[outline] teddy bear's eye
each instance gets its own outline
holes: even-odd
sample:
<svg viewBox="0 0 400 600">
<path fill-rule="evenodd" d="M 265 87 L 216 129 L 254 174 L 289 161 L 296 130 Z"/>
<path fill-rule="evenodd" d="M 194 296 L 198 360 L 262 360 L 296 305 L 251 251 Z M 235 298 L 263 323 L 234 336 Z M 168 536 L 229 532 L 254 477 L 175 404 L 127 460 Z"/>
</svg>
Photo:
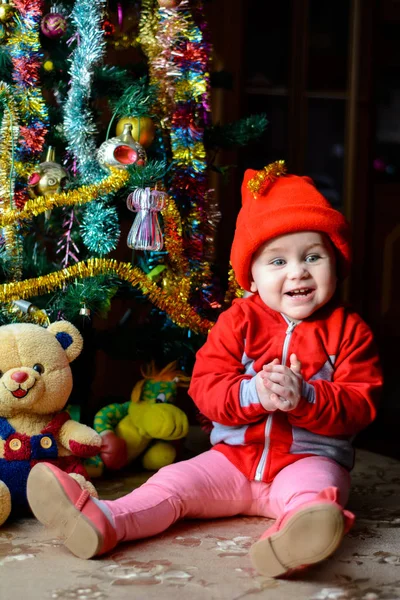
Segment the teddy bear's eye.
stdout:
<svg viewBox="0 0 400 600">
<path fill-rule="evenodd" d="M 33 366 L 33 370 L 37 371 L 40 375 L 41 374 L 44 372 L 44 366 L 38 363 Z"/>
</svg>

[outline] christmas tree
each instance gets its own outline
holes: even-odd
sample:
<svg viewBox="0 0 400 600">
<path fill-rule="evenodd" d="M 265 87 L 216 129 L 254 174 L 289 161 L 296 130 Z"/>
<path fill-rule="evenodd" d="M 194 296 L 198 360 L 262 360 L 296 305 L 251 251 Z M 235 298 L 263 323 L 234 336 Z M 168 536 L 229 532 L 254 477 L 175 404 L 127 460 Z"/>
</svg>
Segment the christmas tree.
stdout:
<svg viewBox="0 0 400 600">
<path fill-rule="evenodd" d="M 0 96 L 2 110 L 0 136 L 0 207 L 2 284 L 0 288 L 0 322 L 27 321 L 44 325 L 64 317 L 88 332 L 95 316 L 107 317 L 116 298 L 123 298 L 129 308 L 122 322 L 97 338 L 96 344 L 125 357 L 165 363 L 175 359 L 189 372 L 194 355 L 219 313 L 239 291 L 232 275 L 223 283 L 213 261 L 219 211 L 209 183 L 209 170 L 216 170 L 215 157 L 220 147 L 245 145 L 262 134 L 266 126 L 265 115 L 251 116 L 239 122 L 223 126 L 212 124 L 210 101 L 211 46 L 202 1 L 152 0 L 132 1 L 78 0 L 52 4 L 38 0 L 2 0 L 0 7 Z M 125 335 L 127 318 L 135 321 L 135 336 Z M 136 59 L 124 67 L 124 57 L 134 53 Z M 121 226 L 128 222 L 132 216 L 130 231 L 121 233 Z"/>
</svg>

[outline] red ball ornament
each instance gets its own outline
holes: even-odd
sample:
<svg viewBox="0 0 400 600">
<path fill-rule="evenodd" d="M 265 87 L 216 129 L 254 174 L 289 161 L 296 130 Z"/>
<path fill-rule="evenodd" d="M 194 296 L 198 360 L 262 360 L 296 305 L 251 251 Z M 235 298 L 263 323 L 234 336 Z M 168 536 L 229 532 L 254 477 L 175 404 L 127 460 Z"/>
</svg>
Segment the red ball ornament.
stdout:
<svg viewBox="0 0 400 600">
<path fill-rule="evenodd" d="M 50 13 L 44 16 L 41 22 L 41 30 L 44 35 L 49 38 L 54 39 L 58 39 L 62 37 L 66 32 L 67 28 L 67 22 L 65 18 L 62 14 L 52 11 Z"/>
<path fill-rule="evenodd" d="M 102 26 L 102 28 L 104 32 L 104 36 L 107 37 L 111 37 L 115 32 L 115 27 L 112 22 L 106 19 L 103 23 Z"/>
</svg>

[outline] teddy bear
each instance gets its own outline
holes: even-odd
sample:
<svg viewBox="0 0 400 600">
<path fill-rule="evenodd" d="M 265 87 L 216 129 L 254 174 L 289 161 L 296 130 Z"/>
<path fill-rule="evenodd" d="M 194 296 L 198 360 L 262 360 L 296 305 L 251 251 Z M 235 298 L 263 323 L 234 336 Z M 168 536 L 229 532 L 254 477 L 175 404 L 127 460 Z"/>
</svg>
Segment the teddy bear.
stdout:
<svg viewBox="0 0 400 600">
<path fill-rule="evenodd" d="M 26 483 L 30 470 L 37 462 L 44 461 L 54 463 L 75 478 L 83 489 L 87 489 L 92 496 L 98 496 L 94 487 L 89 481 L 82 459 L 98 454 L 102 443 L 101 437 L 92 428 L 72 420 L 67 412 L 63 411 L 72 390 L 73 380 L 70 364 L 82 351 L 83 339 L 77 328 L 67 321 L 56 321 L 45 328 L 35 324 L 21 323 L 0 326 L 0 525 L 6 521 L 12 511 L 27 508 Z"/>
</svg>

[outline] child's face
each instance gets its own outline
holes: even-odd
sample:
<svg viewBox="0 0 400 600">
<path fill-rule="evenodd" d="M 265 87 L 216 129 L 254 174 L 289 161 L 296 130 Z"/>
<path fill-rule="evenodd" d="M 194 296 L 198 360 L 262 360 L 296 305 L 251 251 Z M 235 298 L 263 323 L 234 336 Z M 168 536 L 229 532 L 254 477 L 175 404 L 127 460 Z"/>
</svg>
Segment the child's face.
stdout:
<svg viewBox="0 0 400 600">
<path fill-rule="evenodd" d="M 337 282 L 335 254 L 329 238 L 322 233 L 309 231 L 281 235 L 269 241 L 262 246 L 254 256 L 251 269 L 252 277 L 251 292 L 258 292 L 265 304 L 271 308 L 286 315 L 289 319 L 297 321 L 307 318 L 331 299 L 335 291 Z"/>
</svg>

